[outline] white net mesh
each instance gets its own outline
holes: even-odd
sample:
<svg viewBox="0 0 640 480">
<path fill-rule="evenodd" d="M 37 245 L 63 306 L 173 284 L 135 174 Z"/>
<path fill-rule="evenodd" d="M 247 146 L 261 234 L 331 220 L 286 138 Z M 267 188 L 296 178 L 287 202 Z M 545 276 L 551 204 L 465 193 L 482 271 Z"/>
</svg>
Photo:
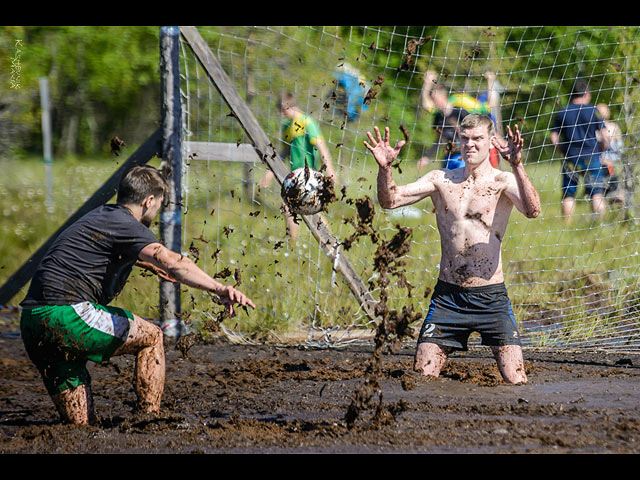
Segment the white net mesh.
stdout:
<svg viewBox="0 0 640 480">
<path fill-rule="evenodd" d="M 343 240 L 354 234 L 355 207 L 351 201 L 368 196 L 376 202 L 375 230 L 382 239 L 392 237 L 398 223 L 413 228 L 411 249 L 406 258 L 407 281 L 414 287 L 409 298 L 406 289 L 391 285 L 389 303 L 398 309 L 409 302 L 426 313 L 431 289 L 439 275 L 440 241 L 430 199 L 395 211 L 382 211 L 376 201 L 377 165 L 362 143 L 372 126 L 389 127 L 393 141 L 409 137 L 394 177 L 399 184 L 411 182 L 432 168 L 441 168 L 444 151 L 432 126 L 434 115 L 421 101 L 426 72 L 433 72 L 439 85 L 445 85 L 451 101 L 481 100 L 466 110 L 483 109 L 494 116 L 498 129 L 517 123 L 525 137 L 525 166 L 542 199 L 542 215 L 531 221 L 514 210 L 502 245 L 505 280 L 525 345 L 568 348 L 591 347 L 628 349 L 639 348 L 638 227 L 635 217 L 636 126 L 637 122 L 638 28 L 608 27 L 222 27 L 197 28 L 271 141 L 278 149 L 283 145 L 278 99 L 283 91 L 295 92 L 298 106 L 318 121 L 338 174 L 337 201 L 330 205 L 325 217 L 336 239 Z M 245 291 L 258 305 L 257 312 L 225 321 L 225 326 L 248 337 L 299 335 L 308 342 L 342 342 L 373 325 L 303 223 L 296 243 L 287 239 L 278 183 L 259 187 L 267 168 L 253 152 L 244 133 L 184 39 L 181 58 L 185 143 L 183 246 L 202 268 Z M 571 223 L 566 223 L 561 214 L 561 154 L 551 146 L 550 133 L 556 111 L 568 103 L 571 89 L 577 78 L 588 79 L 594 104 L 607 104 L 611 120 L 619 126 L 623 152 L 613 167 L 620 186 L 611 196 L 605 216 L 595 217 L 581 182 Z M 349 250 L 341 249 L 376 298 L 372 239 L 362 236 Z M 195 319 L 214 315 L 209 298 L 192 292 L 182 305 Z M 430 159 L 418 169 L 420 158 Z"/>
</svg>

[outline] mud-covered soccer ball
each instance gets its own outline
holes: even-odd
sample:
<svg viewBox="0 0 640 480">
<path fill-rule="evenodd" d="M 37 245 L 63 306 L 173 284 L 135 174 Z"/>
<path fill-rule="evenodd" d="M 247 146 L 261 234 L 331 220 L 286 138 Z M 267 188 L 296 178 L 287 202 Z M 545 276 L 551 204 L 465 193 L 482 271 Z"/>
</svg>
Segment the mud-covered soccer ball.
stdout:
<svg viewBox="0 0 640 480">
<path fill-rule="evenodd" d="M 323 191 L 325 188 L 326 180 L 323 174 L 316 170 L 306 167 L 302 167 L 294 170 L 286 176 L 282 184 L 281 195 L 284 201 L 292 213 L 304 215 L 312 215 L 320 212 L 323 208 Z"/>
</svg>

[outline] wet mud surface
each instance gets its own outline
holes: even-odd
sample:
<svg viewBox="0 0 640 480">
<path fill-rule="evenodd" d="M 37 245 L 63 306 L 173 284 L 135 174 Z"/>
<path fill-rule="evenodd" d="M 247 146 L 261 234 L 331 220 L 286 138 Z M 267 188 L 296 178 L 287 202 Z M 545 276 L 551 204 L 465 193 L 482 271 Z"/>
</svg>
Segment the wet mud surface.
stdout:
<svg viewBox="0 0 640 480">
<path fill-rule="evenodd" d="M 524 349 L 529 384 L 512 386 L 502 381 L 489 350 L 481 346 L 452 356 L 439 379 L 428 379 L 412 372 L 413 348 L 409 343 L 395 352 L 380 355 L 375 401 L 350 423 L 345 420 L 355 392 L 362 390 L 374 345 L 327 350 L 286 347 L 233 345 L 225 342 L 192 345 L 186 357 L 173 345 L 166 345 L 167 361 L 166 385 L 161 412 L 157 417 L 134 413 L 133 356 L 118 357 L 106 364 L 89 363 L 99 426 L 61 425 L 37 373 L 27 357 L 20 339 L 0 334 L 0 453 L 635 453 L 640 452 L 640 354 L 588 352 L 578 353 L 541 352 Z"/>
</svg>

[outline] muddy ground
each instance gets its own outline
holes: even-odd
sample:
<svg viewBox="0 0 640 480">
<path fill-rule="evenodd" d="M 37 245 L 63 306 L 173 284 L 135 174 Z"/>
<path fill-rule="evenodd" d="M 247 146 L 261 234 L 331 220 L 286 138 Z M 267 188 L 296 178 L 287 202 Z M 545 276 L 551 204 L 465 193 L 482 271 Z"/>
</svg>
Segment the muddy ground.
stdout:
<svg viewBox="0 0 640 480">
<path fill-rule="evenodd" d="M 132 384 L 133 357 L 119 357 L 106 364 L 89 364 L 100 425 L 87 427 L 61 425 L 37 373 L 25 354 L 21 340 L 6 332 L 0 338 L 0 453 L 638 453 L 640 449 L 640 354 L 592 352 L 565 353 L 524 350 L 530 383 L 513 387 L 502 382 L 489 350 L 479 346 L 453 356 L 440 378 L 429 380 L 412 373 L 412 345 L 382 357 L 381 399 L 376 395 L 373 407 L 362 412 L 350 428 L 344 418 L 355 391 L 362 386 L 365 365 L 373 349 L 366 345 L 331 350 L 243 345 L 198 343 L 189 349 L 187 357 L 173 345 L 167 345 L 167 377 L 162 413 L 155 417 L 135 414 Z"/>
</svg>

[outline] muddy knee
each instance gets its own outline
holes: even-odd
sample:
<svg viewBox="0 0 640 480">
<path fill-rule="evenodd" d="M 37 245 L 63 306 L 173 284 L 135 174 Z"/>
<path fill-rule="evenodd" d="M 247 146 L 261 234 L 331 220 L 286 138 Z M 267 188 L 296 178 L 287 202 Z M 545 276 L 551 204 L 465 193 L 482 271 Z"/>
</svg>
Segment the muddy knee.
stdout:
<svg viewBox="0 0 640 480">
<path fill-rule="evenodd" d="M 163 342 L 163 338 L 164 338 L 162 329 L 158 326 L 154 324 L 151 324 L 150 333 L 150 342 L 155 345 L 158 344 L 162 344 Z"/>
<path fill-rule="evenodd" d="M 135 343 L 144 348 L 162 346 L 164 337 L 161 327 L 145 320 L 139 320 L 137 327 Z"/>
<path fill-rule="evenodd" d="M 430 343 L 420 343 L 418 346 L 414 363 L 414 369 L 424 374 L 425 375 L 438 376 L 446 361 L 448 356 L 448 352 L 447 349 L 436 344 Z"/>
<path fill-rule="evenodd" d="M 506 345 L 508 346 L 492 347 L 492 351 L 497 362 L 497 364 L 504 380 L 509 383 L 516 384 L 523 383 L 527 383 L 527 376 L 525 370 L 524 361 L 521 347 L 514 345 Z"/>
</svg>

